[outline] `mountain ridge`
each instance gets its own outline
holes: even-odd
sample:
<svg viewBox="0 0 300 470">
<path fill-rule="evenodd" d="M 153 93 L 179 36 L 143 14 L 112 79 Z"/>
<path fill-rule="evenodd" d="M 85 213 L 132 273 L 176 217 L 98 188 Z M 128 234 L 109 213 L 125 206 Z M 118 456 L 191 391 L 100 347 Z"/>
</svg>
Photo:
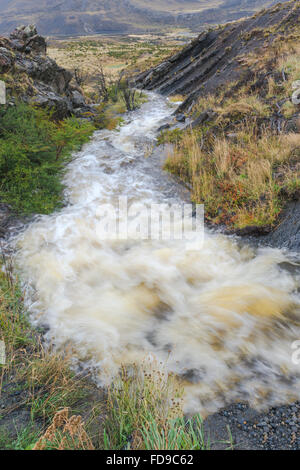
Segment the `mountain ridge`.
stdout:
<svg viewBox="0 0 300 470">
<path fill-rule="evenodd" d="M 214 24 L 238 19 L 245 16 L 249 16 L 261 8 L 270 6 L 279 2 L 272 0 L 224 0 L 206 1 L 186 0 L 182 2 L 175 0 L 155 0 L 150 5 L 142 0 L 50 0 L 41 0 L 38 5 L 32 0 L 0 0 L 0 34 L 6 34 L 21 24 L 36 23 L 41 34 L 53 36 L 84 35 L 102 33 L 121 34 L 151 32 L 164 32 L 164 29 L 177 28 L 187 28 L 198 31 L 204 24 Z"/>
</svg>

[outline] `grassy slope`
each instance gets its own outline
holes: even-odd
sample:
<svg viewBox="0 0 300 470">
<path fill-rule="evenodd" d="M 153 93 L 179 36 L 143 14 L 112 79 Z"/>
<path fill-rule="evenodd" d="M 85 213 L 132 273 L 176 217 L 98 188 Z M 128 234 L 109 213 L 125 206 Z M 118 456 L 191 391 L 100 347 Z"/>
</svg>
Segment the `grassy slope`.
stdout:
<svg viewBox="0 0 300 470">
<path fill-rule="evenodd" d="M 300 79 L 300 72 L 298 59 L 300 48 L 300 31 L 297 25 L 281 31 L 262 29 L 251 32 L 251 37 L 262 34 L 265 38 L 265 44 L 252 53 L 239 58 L 240 66 L 247 70 L 251 69 L 251 76 L 247 81 L 243 78 L 238 82 L 233 82 L 211 94 L 198 100 L 189 114 L 195 119 L 209 109 L 209 116 L 192 131 L 176 132 L 167 132 L 161 139 L 175 141 L 175 149 L 166 162 L 166 169 L 177 175 L 191 186 L 193 201 L 205 204 L 207 219 L 216 224 L 222 223 L 233 229 L 257 228 L 258 231 L 268 231 L 278 223 L 281 211 L 289 200 L 299 198 L 300 184 L 300 145 L 299 106 L 292 103 L 293 82 Z M 245 34 L 245 41 L 251 39 Z"/>
<path fill-rule="evenodd" d="M 6 346 L 6 364 L 0 367 L 0 400 L 1 404 L 0 417 L 0 448 L 19 450 L 32 448 L 49 425 L 53 418 L 59 410 L 68 408 L 70 415 L 80 412 L 84 417 L 92 439 L 95 444 L 99 438 L 99 422 L 103 413 L 102 394 L 83 377 L 72 372 L 69 367 L 69 358 L 67 353 L 63 354 L 55 353 L 43 345 L 41 336 L 43 332 L 34 329 L 30 324 L 23 306 L 23 294 L 18 282 L 12 275 L 11 263 L 4 259 L 2 263 L 3 272 L 0 276 L 0 337 Z M 69 436 L 65 448 L 76 447 L 78 443 L 69 442 Z"/>
</svg>

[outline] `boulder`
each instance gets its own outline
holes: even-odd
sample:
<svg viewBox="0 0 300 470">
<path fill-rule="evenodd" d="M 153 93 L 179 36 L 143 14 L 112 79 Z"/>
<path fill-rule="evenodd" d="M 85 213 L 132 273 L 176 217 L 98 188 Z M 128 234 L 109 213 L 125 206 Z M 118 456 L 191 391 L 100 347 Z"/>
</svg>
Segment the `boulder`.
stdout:
<svg viewBox="0 0 300 470">
<path fill-rule="evenodd" d="M 93 116 L 97 115 L 96 114 L 95 111 L 92 106 L 86 105 L 73 109 L 72 115 L 73 113 L 76 117 L 85 119 L 91 121 L 93 121 Z"/>
<path fill-rule="evenodd" d="M 47 46 L 45 38 L 37 34 L 29 39 L 26 43 L 25 45 L 25 49 L 30 47 L 30 51 L 35 54 L 46 54 L 47 50 Z"/>
<path fill-rule="evenodd" d="M 285 248 L 300 253 L 300 200 L 296 200 L 290 202 L 287 206 L 283 212 L 279 226 L 272 232 L 266 237 L 264 241 L 268 244 L 275 247 L 281 248 Z"/>
<path fill-rule="evenodd" d="M 70 83 L 72 79 L 72 74 L 68 71 L 57 65 L 57 64 L 53 59 L 39 55 L 32 58 L 27 58 L 22 55 L 18 55 L 16 65 L 18 70 L 26 72 L 30 77 L 34 79 L 50 85 L 56 93 L 62 94 L 66 92 Z"/>
<path fill-rule="evenodd" d="M 79 91 L 75 90 L 73 92 L 72 90 L 71 96 L 72 104 L 73 104 L 75 108 L 79 108 L 85 106 L 85 100 L 83 96 Z"/>
<path fill-rule="evenodd" d="M 20 52 L 30 53 L 35 54 L 46 54 L 47 47 L 45 38 L 38 34 L 35 25 L 31 25 L 27 26 L 23 26 L 16 28 L 10 36 L 10 41 L 11 47 Z"/>
<path fill-rule="evenodd" d="M 10 39 L 15 39 L 20 40 L 25 42 L 27 40 L 32 37 L 38 35 L 36 27 L 33 23 L 32 25 L 26 25 L 28 26 L 23 25 L 19 27 L 16 28 L 10 35 Z"/>
<path fill-rule="evenodd" d="M 168 123 L 162 125 L 158 128 L 157 133 L 159 133 L 170 128 L 172 126 Z"/>
<path fill-rule="evenodd" d="M 57 120 L 61 120 L 67 117 L 72 115 L 73 109 L 70 101 L 67 97 L 63 97 L 53 92 L 50 91 L 48 92 L 41 93 L 35 96 L 31 99 L 31 103 L 32 103 L 43 108 L 46 108 L 53 112 L 53 118 Z"/>
<path fill-rule="evenodd" d="M 183 114 L 177 114 L 175 117 L 177 122 L 178 122 L 182 123 L 186 121 L 186 116 Z"/>
<path fill-rule="evenodd" d="M 72 73 L 61 67 L 52 59 L 46 55 L 46 42 L 44 38 L 38 34 L 35 25 L 17 27 L 8 39 L 0 36 L 0 74 L 10 72 L 11 78 L 15 77 L 19 90 L 18 99 L 28 103 L 33 103 L 39 106 L 47 108 L 53 111 L 53 118 L 60 120 L 73 114 L 79 116 L 85 113 L 91 113 L 93 110 L 86 106 L 85 99 L 79 88 L 71 85 Z"/>
<path fill-rule="evenodd" d="M 17 39 L 12 39 L 10 42 L 10 46 L 15 50 L 21 52 L 23 52 L 25 48 L 25 46 L 24 42 Z"/>
<path fill-rule="evenodd" d="M 217 115 L 218 114 L 211 109 L 208 109 L 204 111 L 192 122 L 191 127 L 194 128 L 208 121 L 210 121 L 214 119 Z"/>
</svg>

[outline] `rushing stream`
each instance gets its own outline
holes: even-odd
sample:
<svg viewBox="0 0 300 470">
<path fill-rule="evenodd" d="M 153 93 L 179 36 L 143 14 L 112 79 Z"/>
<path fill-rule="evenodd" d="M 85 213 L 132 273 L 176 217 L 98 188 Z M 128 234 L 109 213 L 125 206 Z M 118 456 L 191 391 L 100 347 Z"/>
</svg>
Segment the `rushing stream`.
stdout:
<svg viewBox="0 0 300 470">
<path fill-rule="evenodd" d="M 231 238 L 206 230 L 203 249 L 196 251 L 187 250 L 184 240 L 100 240 L 96 228 L 99 206 L 104 203 L 116 204 L 119 196 L 128 196 L 129 202 L 158 203 L 182 200 L 187 197 L 181 186 L 161 170 L 161 149 L 151 150 L 155 142 L 155 132 L 165 118 L 171 115 L 174 108 L 164 99 L 151 93 L 149 102 L 127 116 L 124 124 L 116 131 L 99 130 L 69 166 L 66 178 L 68 205 L 62 210 L 49 216 L 42 216 L 33 222 L 17 237 L 18 261 L 24 282 L 28 287 L 28 300 L 34 321 L 48 327 L 47 337 L 58 347 L 73 345 L 80 360 L 97 368 L 100 383 L 108 383 L 117 372 L 120 365 L 140 361 L 150 352 L 167 365 L 168 369 L 184 378 L 186 386 L 186 410 L 206 414 L 236 400 L 247 400 L 258 409 L 273 404 L 290 402 L 300 397 L 300 366 L 292 358 L 292 343 L 300 339 L 299 276 L 290 255 L 270 248 L 254 249 Z"/>
</svg>

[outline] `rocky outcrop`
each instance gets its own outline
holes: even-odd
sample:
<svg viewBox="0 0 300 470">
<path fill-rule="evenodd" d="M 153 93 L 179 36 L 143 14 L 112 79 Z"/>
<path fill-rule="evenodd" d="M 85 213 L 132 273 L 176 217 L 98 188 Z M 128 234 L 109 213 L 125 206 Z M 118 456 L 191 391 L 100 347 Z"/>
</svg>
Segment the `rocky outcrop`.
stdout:
<svg viewBox="0 0 300 470">
<path fill-rule="evenodd" d="M 187 95 L 187 99 L 180 108 L 180 112 L 189 110 L 197 100 L 201 96 L 216 92 L 218 88 L 225 87 L 228 82 L 251 79 L 251 72 L 241 61 L 241 56 L 246 56 L 259 47 L 263 46 L 268 36 L 271 41 L 273 35 L 278 37 L 280 29 L 287 30 L 299 23 L 300 13 L 300 6 L 291 1 L 275 6 L 268 10 L 264 10 L 252 17 L 222 26 L 213 30 L 203 32 L 183 50 L 157 66 L 141 74 L 135 78 L 135 86 L 149 90 L 155 90 L 165 95 L 178 94 Z"/>
<path fill-rule="evenodd" d="M 62 119 L 73 114 L 79 116 L 88 111 L 93 112 L 85 103 L 85 99 L 79 87 L 72 83 L 72 73 L 57 65 L 57 63 L 46 55 L 47 50 L 46 41 L 43 37 L 39 35 L 34 25 L 17 27 L 11 34 L 9 38 L 0 37 L 0 79 L 5 81 L 8 94 L 8 99 L 13 102 L 16 97 L 26 102 L 35 104 L 52 110 L 54 118 L 58 119 Z"/>
<path fill-rule="evenodd" d="M 29 25 L 27 26 L 21 26 L 15 29 L 10 35 L 11 42 L 14 48 L 19 51 L 28 53 L 33 52 L 39 54 L 46 54 L 46 48 L 47 50 L 46 41 L 42 36 L 38 35 L 37 30 L 35 25 Z"/>
</svg>

